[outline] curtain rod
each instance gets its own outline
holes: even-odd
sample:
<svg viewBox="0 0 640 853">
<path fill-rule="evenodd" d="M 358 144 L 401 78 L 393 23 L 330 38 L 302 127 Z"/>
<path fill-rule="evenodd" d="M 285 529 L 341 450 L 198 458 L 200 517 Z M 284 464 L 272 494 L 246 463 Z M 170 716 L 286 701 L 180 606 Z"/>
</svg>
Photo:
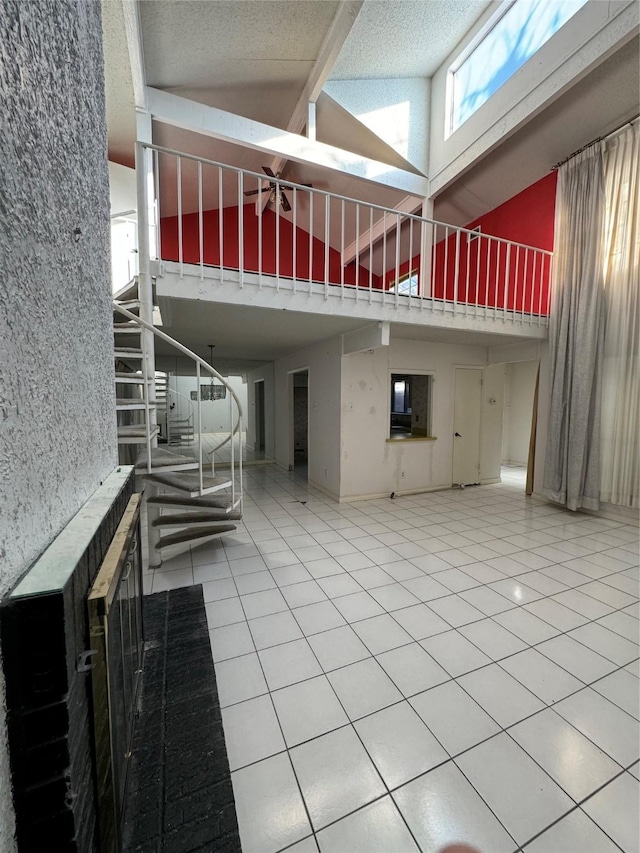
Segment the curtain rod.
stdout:
<svg viewBox="0 0 640 853">
<path fill-rule="evenodd" d="M 561 166 L 577 155 L 596 143 L 609 139 L 628 125 L 630 126 L 637 121 L 640 115 L 636 115 L 633 119 L 627 120 L 608 133 L 589 142 L 578 149 L 551 167 L 551 171 L 557 170 Z"/>
</svg>

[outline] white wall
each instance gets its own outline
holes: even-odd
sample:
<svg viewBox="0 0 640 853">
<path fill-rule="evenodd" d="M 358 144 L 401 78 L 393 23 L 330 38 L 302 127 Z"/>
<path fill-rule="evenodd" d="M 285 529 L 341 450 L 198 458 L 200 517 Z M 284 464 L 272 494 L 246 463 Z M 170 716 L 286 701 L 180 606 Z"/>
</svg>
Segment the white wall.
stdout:
<svg viewBox="0 0 640 853">
<path fill-rule="evenodd" d="M 342 416 L 340 497 L 344 500 L 366 495 L 381 495 L 396 492 L 450 487 L 452 482 L 454 383 L 454 367 L 486 366 L 487 348 L 402 340 L 392 340 L 389 347 L 347 356 L 342 359 L 343 372 L 341 398 Z M 388 441 L 389 425 L 390 372 L 410 373 L 415 371 L 433 372 L 432 430 L 435 441 Z M 488 429 L 484 449 L 485 453 L 495 454 Z M 493 468 L 481 460 L 481 468 L 490 474 Z M 488 423 L 498 407 L 492 407 Z M 499 449 L 501 436 L 499 431 L 496 440 Z"/>
<path fill-rule="evenodd" d="M 196 376 L 182 376 L 170 375 L 169 380 L 169 387 L 179 393 L 174 396 L 170 395 L 171 402 L 175 402 L 176 406 L 171 412 L 171 416 L 175 418 L 185 418 L 192 410 L 194 414 L 194 428 L 196 428 L 197 408 L 197 402 L 190 399 L 191 392 L 197 390 Z M 224 400 L 202 401 L 201 406 L 202 432 L 221 432 L 228 431 L 230 426 L 229 405 L 229 394 Z M 243 412 L 247 413 L 247 386 L 239 376 L 229 376 L 227 381 L 239 397 Z M 202 377 L 201 384 L 209 385 L 209 379 Z M 237 417 L 233 406 L 233 418 Z"/>
<path fill-rule="evenodd" d="M 341 374 L 342 340 L 340 336 L 309 347 L 276 361 L 274 366 L 275 396 L 275 459 L 281 465 L 288 468 L 291 431 L 289 404 L 289 372 L 306 368 L 309 370 L 309 446 L 308 481 L 337 497 L 340 492 L 340 460 Z"/>
<path fill-rule="evenodd" d="M 481 483 L 498 482 L 501 475 L 503 421 L 505 376 L 505 366 L 500 364 L 487 366 L 483 371 L 481 422 L 481 448 L 480 473 Z"/>
<path fill-rule="evenodd" d="M 126 285 L 138 272 L 136 213 L 137 203 L 135 170 L 110 162 L 108 162 L 109 174 L 111 221 L 111 255 L 112 289 L 114 293 Z M 112 218 L 121 215 L 123 218 L 116 219 Z"/>
<path fill-rule="evenodd" d="M 3 2 L 0 29 L 0 99 L 5 120 L 0 140 L 0 180 L 4 209 L 11 212 L 0 229 L 0 519 L 0 594 L 4 594 L 61 530 L 117 464 L 112 323 L 109 260 L 109 206 L 100 4 Z M 9 853 L 15 849 L 13 813 L 5 730 L 4 687 L 0 674 L 0 851 Z"/>
<path fill-rule="evenodd" d="M 275 412 L 274 367 L 273 363 L 268 363 L 255 370 L 251 371 L 247 374 L 247 393 L 248 399 L 246 411 L 247 433 L 247 446 L 255 448 L 256 438 L 256 422 L 255 389 L 256 383 L 260 381 L 264 382 L 265 458 L 275 459 Z"/>
<path fill-rule="evenodd" d="M 505 382 L 504 423 L 502 449 L 502 462 L 526 465 L 528 461 L 532 414 L 533 400 L 538 367 L 538 361 L 528 361 L 516 363 L 505 364 Z"/>
<path fill-rule="evenodd" d="M 483 105 L 457 130 L 447 138 L 445 133 L 447 76 L 449 67 L 487 22 L 494 10 L 490 9 L 449 56 L 432 78 L 431 97 L 430 145 L 429 177 L 431 181 L 430 192 L 436 194 L 498 144 L 595 67 L 606 56 L 625 43 L 637 32 L 638 20 L 637 2 L 630 0 L 614 0 L 610 2 L 592 0 L 581 9 Z"/>
</svg>

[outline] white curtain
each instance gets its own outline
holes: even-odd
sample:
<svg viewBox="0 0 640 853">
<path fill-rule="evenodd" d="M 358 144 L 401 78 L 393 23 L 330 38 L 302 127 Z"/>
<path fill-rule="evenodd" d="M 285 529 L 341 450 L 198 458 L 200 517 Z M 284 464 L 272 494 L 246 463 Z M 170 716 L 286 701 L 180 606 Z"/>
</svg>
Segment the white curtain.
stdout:
<svg viewBox="0 0 640 853">
<path fill-rule="evenodd" d="M 637 122 L 605 143 L 603 162 L 605 182 L 605 210 L 603 258 L 606 316 L 603 369 L 600 461 L 601 473 L 601 501 L 631 507 L 640 507 L 638 446 L 640 438 L 639 408 L 640 404 L 639 332 L 640 210 L 639 169 L 640 155 L 640 127 Z"/>
<path fill-rule="evenodd" d="M 581 508 L 599 509 L 600 475 L 599 470 L 600 393 L 604 324 L 604 295 L 602 243 L 605 206 L 605 189 L 602 142 L 598 142 L 562 165 L 558 171 L 553 272 L 553 303 L 550 328 L 551 390 L 543 495 L 574 510 Z"/>
</svg>

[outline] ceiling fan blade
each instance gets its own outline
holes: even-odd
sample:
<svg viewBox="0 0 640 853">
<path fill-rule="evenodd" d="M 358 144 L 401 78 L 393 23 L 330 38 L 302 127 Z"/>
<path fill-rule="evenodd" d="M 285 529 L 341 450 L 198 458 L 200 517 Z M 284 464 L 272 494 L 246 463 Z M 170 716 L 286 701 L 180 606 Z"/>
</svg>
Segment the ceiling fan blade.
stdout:
<svg viewBox="0 0 640 853">
<path fill-rule="evenodd" d="M 263 171 L 270 177 L 274 178 L 278 177 L 276 175 L 270 167 L 266 166 L 262 166 Z"/>
<path fill-rule="evenodd" d="M 281 192 L 280 195 L 281 203 L 282 207 L 285 212 L 289 212 L 291 210 L 291 206 L 289 202 L 287 197 L 284 192 Z"/>
</svg>

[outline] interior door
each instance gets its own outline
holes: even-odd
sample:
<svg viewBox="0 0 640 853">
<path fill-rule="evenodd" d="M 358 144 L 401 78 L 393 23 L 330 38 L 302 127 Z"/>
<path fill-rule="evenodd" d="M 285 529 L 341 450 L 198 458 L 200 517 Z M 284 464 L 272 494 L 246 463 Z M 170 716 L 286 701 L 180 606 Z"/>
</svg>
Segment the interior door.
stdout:
<svg viewBox="0 0 640 853">
<path fill-rule="evenodd" d="M 452 482 L 461 486 L 479 483 L 480 479 L 480 430 L 482 387 L 482 371 L 478 369 L 455 368 L 454 415 L 453 472 Z"/>
</svg>

